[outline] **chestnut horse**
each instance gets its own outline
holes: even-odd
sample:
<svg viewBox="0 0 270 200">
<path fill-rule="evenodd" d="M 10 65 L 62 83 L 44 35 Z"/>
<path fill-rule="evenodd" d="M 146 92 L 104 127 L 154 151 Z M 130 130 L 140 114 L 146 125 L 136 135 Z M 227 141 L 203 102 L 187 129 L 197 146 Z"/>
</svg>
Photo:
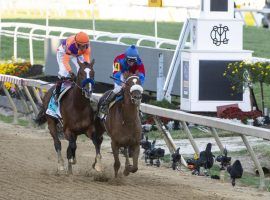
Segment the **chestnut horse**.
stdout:
<svg viewBox="0 0 270 200">
<path fill-rule="evenodd" d="M 92 140 L 95 146 L 96 152 L 96 157 L 93 166 L 97 171 L 101 171 L 102 168 L 101 163 L 100 147 L 103 139 L 102 135 L 97 135 L 94 131 L 94 118 L 95 114 L 90 104 L 90 99 L 92 92 L 92 85 L 94 77 L 94 69 L 93 71 L 94 59 L 90 64 L 86 62 L 82 64 L 78 59 L 77 61 L 80 67 L 77 75 L 76 82 L 72 79 L 72 86 L 63 96 L 60 101 L 60 112 L 62 117 L 63 125 L 63 130 L 65 138 L 68 140 L 69 144 L 67 149 L 68 169 L 68 173 L 72 173 L 72 164 L 76 164 L 76 158 L 75 154 L 77 146 L 76 144 L 77 136 L 81 134 L 84 134 Z M 37 118 L 36 122 L 40 125 L 47 121 L 49 130 L 54 142 L 55 149 L 57 153 L 58 159 L 58 170 L 63 171 L 64 169 L 64 161 L 61 154 L 61 143 L 57 135 L 57 125 L 59 122 L 59 120 L 45 113 L 46 111 L 55 87 L 52 87 L 46 94 L 43 99 L 43 105 Z"/>
<path fill-rule="evenodd" d="M 117 177 L 119 168 L 121 164 L 119 158 L 119 148 L 124 146 L 125 150 L 125 155 L 126 159 L 124 172 L 123 173 L 126 177 L 130 172 L 135 173 L 138 169 L 138 160 L 140 149 L 141 132 L 142 132 L 140 116 L 139 115 L 139 106 L 141 102 L 143 89 L 140 83 L 139 76 L 131 75 L 126 79 L 125 84 L 126 85 L 123 89 L 123 100 L 115 103 L 109 110 L 107 117 L 103 120 L 96 120 L 95 123 L 96 127 L 96 131 L 98 135 L 102 135 L 106 131 L 111 138 L 111 147 L 113 152 L 114 160 L 115 160 L 114 165 L 115 177 Z M 98 109 L 106 96 L 112 91 L 107 91 L 101 98 L 98 104 Z M 130 165 L 128 155 L 132 155 L 131 156 L 133 160 L 133 165 Z"/>
</svg>

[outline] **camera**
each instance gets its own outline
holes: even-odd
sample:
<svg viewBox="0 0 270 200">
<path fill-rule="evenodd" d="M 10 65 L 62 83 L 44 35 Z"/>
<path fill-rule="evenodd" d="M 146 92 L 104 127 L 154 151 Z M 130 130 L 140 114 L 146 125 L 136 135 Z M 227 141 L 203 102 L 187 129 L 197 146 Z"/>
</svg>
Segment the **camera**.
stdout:
<svg viewBox="0 0 270 200">
<path fill-rule="evenodd" d="M 228 157 L 227 155 L 228 153 L 226 147 L 223 152 L 223 155 L 221 155 L 217 156 L 216 161 L 219 162 L 220 162 L 221 168 L 219 169 L 223 170 L 226 169 L 224 168 L 231 164 L 231 157 Z"/>
<path fill-rule="evenodd" d="M 149 159 L 150 161 L 150 165 L 156 165 L 158 168 L 160 165 L 160 158 L 164 157 L 165 151 L 164 149 L 160 148 L 155 148 L 151 149 L 152 150 L 146 152 L 145 157 L 146 155 L 146 160 Z M 154 160 L 156 160 L 155 164 L 154 161 Z"/>
<path fill-rule="evenodd" d="M 141 146 L 145 151 L 149 149 L 151 149 L 151 142 L 150 142 L 147 140 L 142 140 L 141 142 Z"/>
<path fill-rule="evenodd" d="M 146 137 L 146 140 L 142 140 L 141 142 L 141 146 L 144 150 L 143 155 L 144 153 L 145 163 L 148 163 L 148 159 L 150 165 L 156 165 L 158 168 L 160 165 L 160 158 L 164 157 L 165 151 L 164 149 L 160 148 L 155 148 L 155 146 L 156 140 L 155 140 L 151 143 L 152 142 L 148 141 L 148 137 Z M 153 161 L 156 160 L 156 162 Z"/>
<path fill-rule="evenodd" d="M 172 159 L 172 169 L 174 170 L 178 169 L 176 170 L 180 170 L 181 160 L 180 147 L 171 155 Z"/>
</svg>

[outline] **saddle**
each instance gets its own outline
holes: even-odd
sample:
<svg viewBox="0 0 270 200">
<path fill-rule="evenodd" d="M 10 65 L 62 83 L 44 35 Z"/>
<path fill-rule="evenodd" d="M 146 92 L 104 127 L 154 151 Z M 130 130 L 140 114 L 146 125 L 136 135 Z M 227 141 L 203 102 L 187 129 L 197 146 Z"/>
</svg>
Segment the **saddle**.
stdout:
<svg viewBox="0 0 270 200">
<path fill-rule="evenodd" d="M 101 119 L 105 120 L 108 113 L 111 107 L 112 108 L 115 104 L 116 102 L 121 101 L 123 100 L 123 96 L 124 95 L 120 94 L 118 95 L 117 95 L 113 101 L 109 103 L 111 104 L 108 105 L 108 111 L 106 112 L 105 113 L 103 109 L 102 111 L 102 106 L 103 104 L 106 100 L 106 95 L 104 95 L 101 99 L 99 103 L 98 110 L 98 117 Z"/>
<path fill-rule="evenodd" d="M 115 103 L 119 101 L 123 100 L 123 96 L 121 94 L 120 96 L 116 96 L 116 97 L 109 105 L 108 109 L 109 109 L 114 106 Z"/>
<path fill-rule="evenodd" d="M 64 81 L 61 86 L 60 94 L 58 100 L 58 102 L 56 102 L 54 96 L 55 94 L 55 90 L 54 90 L 49 102 L 48 107 L 46 111 L 46 115 L 47 114 L 55 118 L 59 119 L 63 118 L 61 117 L 60 108 L 60 103 L 62 98 L 67 91 L 72 87 L 72 83 L 69 81 Z"/>
</svg>

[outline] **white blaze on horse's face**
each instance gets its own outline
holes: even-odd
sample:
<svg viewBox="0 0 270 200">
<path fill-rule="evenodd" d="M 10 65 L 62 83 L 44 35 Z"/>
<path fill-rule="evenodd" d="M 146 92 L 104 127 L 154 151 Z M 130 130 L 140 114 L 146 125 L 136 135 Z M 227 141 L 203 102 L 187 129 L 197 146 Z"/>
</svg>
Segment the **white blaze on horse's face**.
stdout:
<svg viewBox="0 0 270 200">
<path fill-rule="evenodd" d="M 134 78 L 133 80 L 132 80 L 134 84 L 138 84 L 137 83 L 138 80 Z"/>
<path fill-rule="evenodd" d="M 90 98 L 92 91 L 92 86 L 90 82 L 88 85 L 87 83 L 88 87 L 87 85 L 88 90 L 89 91 L 85 93 L 85 97 L 88 98 Z M 86 79 L 90 79 L 90 75 L 91 69 L 89 68 L 85 68 L 84 70 L 86 74 Z"/>
<path fill-rule="evenodd" d="M 139 80 L 134 78 L 132 81 L 134 84 L 135 85 L 131 86 L 130 90 L 131 98 L 132 102 L 136 104 L 136 105 L 140 105 L 142 97 L 143 89 L 141 85 L 137 84 L 138 81 Z"/>
<path fill-rule="evenodd" d="M 86 68 L 84 70 L 86 74 L 86 78 L 90 78 L 90 74 L 91 70 L 92 69 Z"/>
</svg>

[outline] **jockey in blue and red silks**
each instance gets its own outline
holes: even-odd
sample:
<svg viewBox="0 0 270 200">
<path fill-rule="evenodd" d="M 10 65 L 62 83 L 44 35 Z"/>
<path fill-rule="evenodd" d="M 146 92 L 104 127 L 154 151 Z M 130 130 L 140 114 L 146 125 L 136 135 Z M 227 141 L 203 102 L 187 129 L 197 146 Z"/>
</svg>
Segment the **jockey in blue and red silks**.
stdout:
<svg viewBox="0 0 270 200">
<path fill-rule="evenodd" d="M 62 41 L 60 46 L 58 47 L 56 55 L 58 64 L 59 66 L 59 70 L 58 75 L 60 79 L 60 81 L 58 81 L 56 85 L 55 98 L 56 102 L 57 102 L 61 88 L 62 80 L 64 78 L 69 77 L 73 78 L 75 76 L 73 72 L 69 63 L 71 61 L 73 62 L 76 67 L 78 73 L 79 67 L 79 65 L 77 61 L 77 57 L 81 62 L 90 62 L 90 57 L 91 51 L 89 42 L 89 38 L 87 34 L 83 32 L 80 32 L 75 35 L 73 35 Z"/>
<path fill-rule="evenodd" d="M 106 99 L 103 104 L 103 109 L 107 111 L 109 105 L 115 97 L 115 96 L 121 92 L 122 87 L 125 87 L 125 84 L 121 81 L 125 81 L 126 78 L 128 74 L 135 74 L 140 77 L 139 78 L 141 83 L 141 85 L 143 85 L 145 78 L 145 70 L 144 65 L 140 57 L 137 48 L 134 46 L 136 45 L 132 45 L 125 51 L 126 52 L 115 57 L 113 65 L 113 76 L 116 80 L 114 82 L 114 88 L 111 93 L 110 93 Z"/>
</svg>

